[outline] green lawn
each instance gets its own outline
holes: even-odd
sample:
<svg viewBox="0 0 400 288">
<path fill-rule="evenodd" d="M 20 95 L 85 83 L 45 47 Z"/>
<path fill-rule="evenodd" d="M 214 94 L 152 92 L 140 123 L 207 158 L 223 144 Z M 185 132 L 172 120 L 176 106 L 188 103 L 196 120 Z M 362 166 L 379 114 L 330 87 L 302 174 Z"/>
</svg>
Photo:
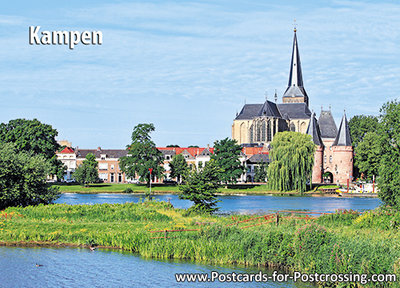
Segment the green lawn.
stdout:
<svg viewBox="0 0 400 288">
<path fill-rule="evenodd" d="M 146 185 L 126 184 L 114 184 L 102 183 L 100 184 L 93 184 L 89 187 L 85 187 L 77 184 L 73 185 L 53 185 L 59 188 L 61 193 L 124 193 L 125 189 L 129 188 L 135 193 L 144 193 L 150 190 Z M 226 187 L 221 185 L 220 192 L 222 194 L 269 194 L 273 193 L 277 194 L 281 194 L 283 192 L 269 190 L 266 185 L 229 185 Z M 152 193 L 165 193 L 172 194 L 179 193 L 178 185 L 152 184 Z M 285 192 L 286 194 L 297 193 L 294 191 L 292 192 Z"/>
<path fill-rule="evenodd" d="M 400 277 L 400 211 L 379 209 L 360 215 L 352 210 L 305 220 L 304 214 L 286 215 L 280 213 L 280 223 L 276 226 L 276 216 L 272 215 L 267 220 L 263 217 L 256 219 L 251 215 L 213 216 L 207 215 L 188 215 L 185 209 L 173 209 L 167 202 L 148 201 L 140 203 L 79 205 L 56 204 L 22 208 L 12 207 L 0 212 L 0 245 L 66 245 L 114 247 L 134 252 L 146 257 L 170 259 L 187 259 L 215 264 L 270 265 L 274 267 L 283 266 L 292 270 L 310 273 L 362 273 L 373 274 L 394 273 Z M 164 239 L 164 230 L 196 229 L 198 231 L 169 232 Z M 370 287 L 371 283 L 361 286 L 338 286 L 341 287 Z M 379 284 L 375 287 L 398 287 L 390 284 L 383 286 Z M 153 233 L 149 231 L 162 231 Z"/>
</svg>

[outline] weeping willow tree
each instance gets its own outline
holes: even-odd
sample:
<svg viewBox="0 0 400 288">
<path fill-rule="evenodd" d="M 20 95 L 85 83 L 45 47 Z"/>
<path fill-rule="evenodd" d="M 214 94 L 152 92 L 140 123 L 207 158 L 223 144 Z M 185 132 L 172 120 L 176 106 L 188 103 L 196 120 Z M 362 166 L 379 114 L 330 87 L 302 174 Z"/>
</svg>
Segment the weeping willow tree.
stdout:
<svg viewBox="0 0 400 288">
<path fill-rule="evenodd" d="M 276 190 L 285 191 L 296 190 L 302 193 L 306 191 L 307 181 L 311 182 L 312 171 L 314 162 L 314 154 L 315 146 L 311 139 L 311 136 L 295 132 L 282 132 L 276 134 L 271 144 L 272 149 L 270 153 L 271 161 L 270 165 L 268 167 L 268 183 L 270 188 Z"/>
</svg>

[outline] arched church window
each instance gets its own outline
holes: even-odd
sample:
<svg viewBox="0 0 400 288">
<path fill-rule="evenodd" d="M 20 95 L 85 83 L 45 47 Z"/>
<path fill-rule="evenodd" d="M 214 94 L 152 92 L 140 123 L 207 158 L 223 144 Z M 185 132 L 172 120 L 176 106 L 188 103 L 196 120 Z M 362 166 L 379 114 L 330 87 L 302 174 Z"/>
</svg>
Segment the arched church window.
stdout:
<svg viewBox="0 0 400 288">
<path fill-rule="evenodd" d="M 261 141 L 265 141 L 266 135 L 266 124 L 264 120 L 262 123 L 262 132 Z"/>
<path fill-rule="evenodd" d="M 296 132 L 294 131 L 296 130 L 295 127 L 294 123 L 291 123 L 290 126 L 290 131 Z"/>
<path fill-rule="evenodd" d="M 327 156 L 325 155 L 324 155 L 324 162 L 325 164 L 327 160 Z"/>
<path fill-rule="evenodd" d="M 257 142 L 260 141 L 261 137 L 261 127 L 260 123 L 257 123 L 256 128 L 256 140 Z"/>
<path fill-rule="evenodd" d="M 249 136 L 250 142 L 250 143 L 254 143 L 254 127 L 253 127 L 254 125 L 252 124 L 249 130 L 250 138 Z"/>
<path fill-rule="evenodd" d="M 267 128 L 267 134 L 268 140 L 267 138 L 268 143 L 270 141 L 272 141 L 271 126 L 271 121 L 268 121 Z"/>
</svg>

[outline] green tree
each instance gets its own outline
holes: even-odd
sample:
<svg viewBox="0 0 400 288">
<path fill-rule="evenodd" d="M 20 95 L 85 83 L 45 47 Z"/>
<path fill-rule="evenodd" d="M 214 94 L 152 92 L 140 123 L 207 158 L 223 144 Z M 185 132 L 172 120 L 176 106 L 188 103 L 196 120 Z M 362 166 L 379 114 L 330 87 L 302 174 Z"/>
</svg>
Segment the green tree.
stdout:
<svg viewBox="0 0 400 288">
<path fill-rule="evenodd" d="M 265 182 L 267 177 L 268 162 L 261 162 L 260 164 L 255 167 L 254 176 L 254 182 Z"/>
<path fill-rule="evenodd" d="M 216 164 L 215 160 L 208 161 L 203 169 L 189 171 L 185 179 L 185 184 L 178 186 L 181 193 L 179 196 L 180 199 L 184 199 L 192 201 L 194 204 L 189 211 L 212 213 L 218 210 L 216 206 L 217 201 L 216 193 L 218 192 L 219 174 L 221 170 Z"/>
<path fill-rule="evenodd" d="M 49 163 L 43 155 L 36 155 L 29 151 L 21 151 L 12 143 L 0 143 L 0 210 L 10 206 L 21 206 L 36 205 L 41 203 L 48 204 L 59 197 L 58 189 L 54 186 L 50 187 L 46 184 L 46 178 L 51 168 Z"/>
<path fill-rule="evenodd" d="M 188 164 L 187 164 L 185 159 L 183 155 L 181 154 L 177 154 L 179 155 L 174 155 L 171 162 L 170 163 L 169 162 L 171 174 L 170 172 L 171 177 L 176 177 L 179 184 L 180 182 L 181 184 L 182 176 L 184 176 L 187 172 L 188 168 Z"/>
<path fill-rule="evenodd" d="M 311 139 L 311 136 L 295 132 L 280 132 L 275 135 L 271 145 L 272 148 L 270 154 L 272 160 L 268 167 L 268 182 L 271 189 L 283 191 L 297 190 L 302 193 L 306 191 L 307 181 L 311 181 L 312 171 L 314 163 L 314 156 L 315 146 Z"/>
<path fill-rule="evenodd" d="M 379 125 L 378 118 L 374 116 L 356 115 L 350 119 L 349 124 L 350 135 L 352 140 L 353 147 L 355 147 L 363 140 L 365 135 L 369 132 L 376 132 L 378 128 Z"/>
<path fill-rule="evenodd" d="M 214 141 L 214 153 L 211 157 L 221 169 L 220 176 L 220 180 L 226 183 L 231 182 L 236 183 L 238 178 L 243 174 L 244 168 L 241 164 L 239 159 L 242 149 L 241 145 L 238 145 L 236 140 L 226 138 L 219 141 Z"/>
<path fill-rule="evenodd" d="M 139 124 L 135 126 L 131 137 L 132 143 L 127 146 L 128 155 L 120 158 L 120 166 L 122 171 L 125 172 L 127 177 L 134 178 L 138 175 L 141 181 L 146 181 L 148 185 L 150 181 L 149 169 L 153 168 L 152 175 L 154 176 L 161 177 L 164 170 L 161 165 L 163 162 L 163 157 L 161 152 L 156 147 L 155 143 L 151 140 L 150 133 L 156 129 L 152 123 L 150 124 Z"/>
<path fill-rule="evenodd" d="M 174 144 L 169 144 L 171 145 L 167 145 L 166 147 L 173 148 L 178 148 L 181 146 Z"/>
<path fill-rule="evenodd" d="M 395 206 L 400 208 L 400 128 L 400 102 L 396 101 L 392 101 L 383 105 L 381 109 L 379 134 L 381 142 L 381 159 L 379 169 L 379 177 L 377 178 L 378 184 L 378 194 L 384 203 L 391 206 Z"/>
<path fill-rule="evenodd" d="M 88 186 L 90 182 L 91 183 L 92 183 L 96 182 L 99 178 L 98 173 L 98 162 L 97 162 L 94 154 L 90 153 L 88 153 L 81 165 L 78 166 L 74 173 L 74 177 L 76 181 L 83 185 Z"/>
<path fill-rule="evenodd" d="M 353 146 L 356 153 L 356 148 L 363 140 L 365 136 L 368 132 L 377 132 L 379 125 L 378 117 L 361 115 L 356 115 L 350 119 L 349 124 L 349 128 Z M 361 173 L 365 173 L 365 166 L 369 165 L 367 157 L 354 157 L 354 166 L 353 175 L 357 178 L 361 176 Z M 366 160 L 368 162 L 362 162 Z M 367 145 L 363 145 L 364 147 Z"/>
<path fill-rule="evenodd" d="M 58 134 L 57 130 L 53 129 L 51 125 L 41 123 L 39 120 L 35 119 L 31 120 L 23 119 L 16 119 L 8 122 L 8 123 L 0 123 L 0 143 L 15 143 L 15 148 L 19 151 L 30 151 L 34 154 L 41 155 L 49 162 L 50 166 L 49 174 L 58 175 L 63 175 L 65 169 L 61 162 L 57 158 L 56 153 L 60 148 L 60 146 L 55 139 Z"/>
<path fill-rule="evenodd" d="M 354 158 L 358 165 L 359 172 L 363 174 L 366 179 L 372 179 L 373 175 L 377 176 L 378 174 L 379 165 L 381 157 L 381 145 L 380 136 L 375 132 L 367 132 L 363 138 L 362 142 L 359 142 L 355 149 L 355 156 Z"/>
</svg>

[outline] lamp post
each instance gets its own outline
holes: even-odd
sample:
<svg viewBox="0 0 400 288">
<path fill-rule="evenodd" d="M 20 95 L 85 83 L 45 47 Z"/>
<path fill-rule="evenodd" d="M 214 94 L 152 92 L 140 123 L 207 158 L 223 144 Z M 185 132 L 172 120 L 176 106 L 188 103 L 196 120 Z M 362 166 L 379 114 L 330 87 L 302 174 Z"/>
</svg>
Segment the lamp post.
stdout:
<svg viewBox="0 0 400 288">
<path fill-rule="evenodd" d="M 150 196 L 151 194 L 151 188 L 152 178 L 152 174 L 153 168 L 149 168 L 150 176 Z"/>
</svg>

